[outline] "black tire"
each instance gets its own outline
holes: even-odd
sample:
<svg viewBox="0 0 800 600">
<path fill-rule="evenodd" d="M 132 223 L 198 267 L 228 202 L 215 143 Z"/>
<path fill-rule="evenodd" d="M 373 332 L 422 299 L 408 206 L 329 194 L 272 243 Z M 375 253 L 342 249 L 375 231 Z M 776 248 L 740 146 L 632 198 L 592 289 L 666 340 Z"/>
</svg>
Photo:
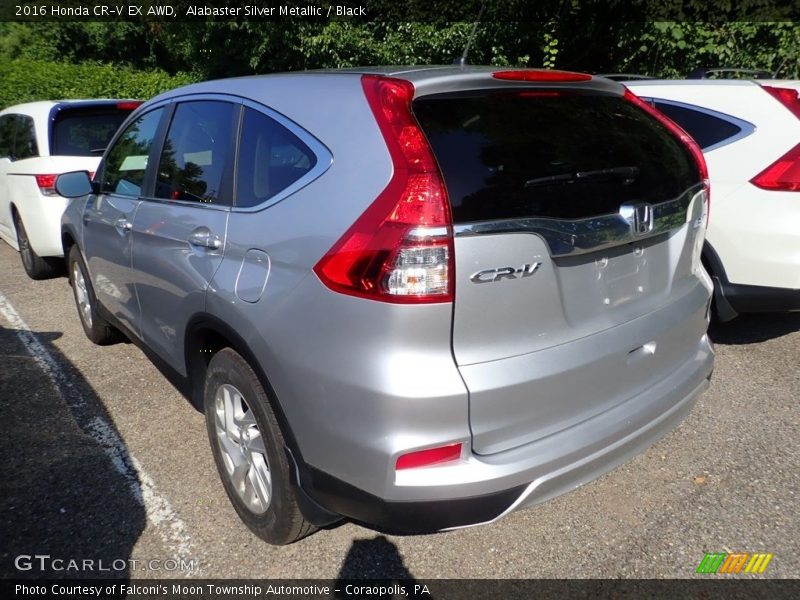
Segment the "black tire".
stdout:
<svg viewBox="0 0 800 600">
<path fill-rule="evenodd" d="M 71 247 L 68 257 L 68 274 L 80 321 L 86 336 L 94 343 L 100 345 L 107 345 L 119 341 L 121 336 L 117 330 L 98 314 L 96 297 L 94 293 L 88 273 L 77 245 Z"/>
<path fill-rule="evenodd" d="M 297 502 L 283 436 L 269 399 L 253 369 L 240 355 L 229 347 L 216 353 L 211 360 L 206 373 L 204 393 L 204 404 L 208 434 L 213 456 L 227 494 L 240 518 L 256 535 L 272 545 L 285 545 L 296 541 L 314 532 L 316 528 L 303 517 Z M 226 419 L 225 405 L 233 410 L 226 415 L 238 415 L 240 420 Z M 269 491 L 265 482 L 264 469 L 269 476 Z M 235 430 L 239 437 L 232 435 L 230 430 Z"/>
<path fill-rule="evenodd" d="M 26 274 L 32 279 L 37 280 L 41 280 L 54 277 L 63 273 L 63 261 L 59 259 L 50 257 L 45 258 L 38 256 L 31 246 L 26 231 L 19 215 L 15 215 L 14 220 L 20 257 Z"/>
</svg>

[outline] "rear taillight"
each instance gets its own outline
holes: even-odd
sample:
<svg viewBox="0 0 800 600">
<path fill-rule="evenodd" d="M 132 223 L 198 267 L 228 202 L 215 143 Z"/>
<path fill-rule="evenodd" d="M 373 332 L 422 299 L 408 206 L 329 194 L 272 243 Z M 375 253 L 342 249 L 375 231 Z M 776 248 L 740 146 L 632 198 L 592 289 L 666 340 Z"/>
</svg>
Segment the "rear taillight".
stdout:
<svg viewBox="0 0 800 600">
<path fill-rule="evenodd" d="M 54 187 L 57 176 L 57 174 L 38 174 L 34 176 L 40 191 L 43 195 L 53 196 L 57 194 Z"/>
<path fill-rule="evenodd" d="M 567 71 L 555 70 L 518 70 L 500 71 L 492 73 L 492 78 L 510 81 L 539 82 L 575 82 L 592 80 L 592 76 L 588 74 Z"/>
<path fill-rule="evenodd" d="M 396 470 L 400 470 L 430 466 L 453 461 L 460 459 L 462 451 L 462 443 L 457 443 L 448 445 L 404 454 L 399 457 L 396 462 Z"/>
<path fill-rule="evenodd" d="M 800 119 L 800 91 L 795 89 L 762 85 L 762 89 L 774 97 L 797 117 Z"/>
<path fill-rule="evenodd" d="M 708 171 L 705 159 L 701 149 L 697 142 L 677 124 L 660 111 L 650 104 L 641 99 L 628 89 L 626 89 L 624 95 L 625 100 L 637 106 L 649 114 L 657 120 L 684 143 L 690 151 L 697 165 L 701 179 L 705 187 L 706 203 L 706 225 L 708 222 L 708 218 L 710 211 L 710 188 Z"/>
<path fill-rule="evenodd" d="M 405 303 L 451 302 L 453 298 L 454 255 L 451 216 L 445 187 L 431 149 L 411 110 L 414 88 L 411 82 L 365 74 L 362 78 L 363 90 L 386 144 L 393 163 L 393 175 L 385 189 L 318 263 L 313 269 L 325 286 L 337 292 L 386 302 Z"/>
<path fill-rule="evenodd" d="M 800 191 L 800 145 L 799 143 L 751 180 L 752 184 L 762 189 L 774 191 Z M 800 91 L 790 88 L 763 85 L 762 89 L 774 97 L 800 120 Z"/>
<path fill-rule="evenodd" d="M 116 108 L 120 110 L 128 110 L 132 111 L 139 107 L 143 103 L 140 101 L 125 101 L 116 103 Z"/>
<path fill-rule="evenodd" d="M 760 188 L 773 191 L 800 191 L 800 144 L 798 144 L 776 161 L 752 179 L 751 183 Z"/>
</svg>

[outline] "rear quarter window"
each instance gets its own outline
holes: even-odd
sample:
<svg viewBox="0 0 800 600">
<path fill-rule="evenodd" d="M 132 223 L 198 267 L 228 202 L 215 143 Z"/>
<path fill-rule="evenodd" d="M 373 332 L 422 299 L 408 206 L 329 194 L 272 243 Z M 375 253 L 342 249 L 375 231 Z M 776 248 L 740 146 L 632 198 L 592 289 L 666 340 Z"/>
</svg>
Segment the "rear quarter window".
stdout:
<svg viewBox="0 0 800 600">
<path fill-rule="evenodd" d="M 426 96 L 413 101 L 413 109 L 433 149 L 443 174 L 456 223 L 537 217 L 575 220 L 618 212 L 621 204 L 631 202 L 659 203 L 676 198 L 701 179 L 687 148 L 659 123 L 636 107 L 616 96 L 529 90 Z"/>
<path fill-rule="evenodd" d="M 738 136 L 742 131 L 742 127 L 720 116 L 715 116 L 704 110 L 654 99 L 653 105 L 674 121 L 693 137 L 700 147 L 705 150 L 719 145 Z"/>
<path fill-rule="evenodd" d="M 313 169 L 317 161 L 316 157 L 306 144 L 285 127 L 269 117 L 249 108 L 245 108 L 241 131 L 237 177 L 237 190 L 236 207 L 251 207 L 259 205 L 274 197 L 302 178 Z"/>
</svg>

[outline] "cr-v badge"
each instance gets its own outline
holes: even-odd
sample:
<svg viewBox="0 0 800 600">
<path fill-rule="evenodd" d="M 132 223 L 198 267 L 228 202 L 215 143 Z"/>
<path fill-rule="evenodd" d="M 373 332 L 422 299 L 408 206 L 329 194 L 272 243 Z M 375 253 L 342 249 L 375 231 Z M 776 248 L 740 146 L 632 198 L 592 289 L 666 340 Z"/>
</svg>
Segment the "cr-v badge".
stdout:
<svg viewBox="0 0 800 600">
<path fill-rule="evenodd" d="M 482 270 L 475 273 L 469 279 L 475 283 L 487 283 L 499 281 L 502 279 L 514 279 L 528 277 L 534 274 L 542 264 L 541 262 L 533 262 L 535 263 L 523 264 L 520 268 L 508 267 L 504 267 Z"/>
</svg>

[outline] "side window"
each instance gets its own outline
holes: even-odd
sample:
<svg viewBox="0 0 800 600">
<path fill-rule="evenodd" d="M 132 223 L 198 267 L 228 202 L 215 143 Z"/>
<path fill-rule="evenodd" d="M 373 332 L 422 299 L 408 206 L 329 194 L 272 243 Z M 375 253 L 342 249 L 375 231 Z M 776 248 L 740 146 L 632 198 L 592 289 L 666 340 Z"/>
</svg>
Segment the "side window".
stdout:
<svg viewBox="0 0 800 600">
<path fill-rule="evenodd" d="M 304 176 L 316 163 L 316 158 L 312 151 L 294 134 L 271 118 L 250 108 L 246 108 L 242 125 L 237 178 L 237 194 L 236 205 L 240 207 L 251 207 L 262 203 L 285 189 Z"/>
<path fill-rule="evenodd" d="M 4 157 L 13 159 L 13 155 L 12 150 L 13 146 L 16 120 L 15 115 L 8 114 L 0 117 L 0 158 Z"/>
<path fill-rule="evenodd" d="M 229 150 L 238 105 L 216 101 L 194 101 L 178 104 L 166 138 L 159 163 L 155 197 L 211 204 L 230 204 L 229 196 L 223 193 L 224 177 L 227 167 L 232 164 Z"/>
<path fill-rule="evenodd" d="M 653 105 L 682 127 L 685 131 L 691 135 L 700 146 L 704 150 L 738 134 L 742 131 L 739 126 L 724 119 L 690 108 L 656 100 Z"/>
<path fill-rule="evenodd" d="M 137 196 L 141 195 L 149 153 L 163 112 L 163 108 L 159 108 L 142 116 L 128 126 L 122 135 L 118 138 L 106 156 L 105 163 L 101 170 L 101 188 L 103 192 L 130 196 Z"/>
<path fill-rule="evenodd" d="M 33 118 L 27 115 L 17 115 L 16 133 L 12 150 L 12 154 L 16 160 L 36 157 L 39 155 Z"/>
</svg>

